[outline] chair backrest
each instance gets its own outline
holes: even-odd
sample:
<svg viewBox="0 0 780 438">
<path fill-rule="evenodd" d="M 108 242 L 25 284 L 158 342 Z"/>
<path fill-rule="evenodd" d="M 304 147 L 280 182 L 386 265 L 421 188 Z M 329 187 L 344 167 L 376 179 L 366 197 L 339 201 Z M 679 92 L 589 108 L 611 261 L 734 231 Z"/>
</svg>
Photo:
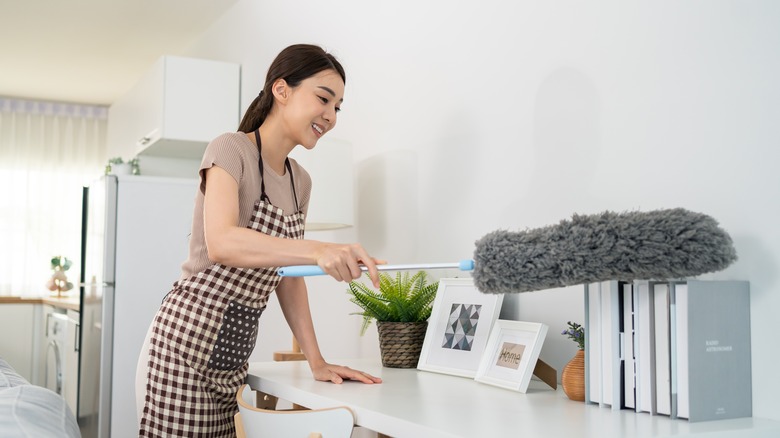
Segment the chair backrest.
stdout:
<svg viewBox="0 0 780 438">
<path fill-rule="evenodd" d="M 312 436 L 320 436 L 324 438 L 347 438 L 351 436 L 355 421 L 353 413 L 350 409 L 344 406 L 325 409 L 311 410 L 279 411 L 269 410 L 253 407 L 243 399 L 242 394 L 246 385 L 242 385 L 237 394 L 237 400 L 240 414 L 237 418 L 247 438 L 260 438 L 264 437 L 285 438 L 308 438 Z"/>
</svg>

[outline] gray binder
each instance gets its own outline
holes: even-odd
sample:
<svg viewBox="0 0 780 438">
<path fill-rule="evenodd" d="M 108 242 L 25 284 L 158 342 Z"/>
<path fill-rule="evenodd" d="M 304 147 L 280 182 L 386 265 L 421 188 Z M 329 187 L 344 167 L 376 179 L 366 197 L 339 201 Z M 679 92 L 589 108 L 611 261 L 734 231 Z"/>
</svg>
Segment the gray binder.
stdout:
<svg viewBox="0 0 780 438">
<path fill-rule="evenodd" d="M 690 280 L 684 283 L 673 283 L 671 289 L 670 311 L 671 365 L 671 417 L 687 418 L 692 422 L 747 417 L 752 415 L 751 345 L 749 283 L 744 281 L 706 281 Z"/>
</svg>

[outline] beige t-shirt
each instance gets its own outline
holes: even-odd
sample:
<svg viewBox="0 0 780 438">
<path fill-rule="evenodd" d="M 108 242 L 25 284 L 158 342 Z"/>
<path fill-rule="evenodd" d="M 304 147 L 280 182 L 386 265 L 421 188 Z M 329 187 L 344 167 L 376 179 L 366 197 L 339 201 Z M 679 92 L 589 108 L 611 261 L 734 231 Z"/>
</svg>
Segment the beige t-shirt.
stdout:
<svg viewBox="0 0 780 438">
<path fill-rule="evenodd" d="M 228 172 L 238 182 L 239 200 L 239 226 L 246 227 L 250 224 L 255 202 L 259 200 L 261 195 L 261 180 L 258 163 L 259 157 L 257 146 L 242 132 L 222 134 L 209 143 L 204 153 L 199 172 L 200 178 L 200 185 L 196 195 L 188 258 L 182 265 L 181 279 L 188 278 L 214 264 L 208 258 L 204 232 L 203 210 L 206 181 L 206 170 L 216 165 Z M 290 179 L 286 167 L 283 175 L 278 174 L 264 162 L 265 191 L 272 204 L 283 210 L 285 215 L 290 215 L 296 212 Z M 308 208 L 312 185 L 310 175 L 294 159 L 290 159 L 299 210 L 306 214 Z"/>
</svg>

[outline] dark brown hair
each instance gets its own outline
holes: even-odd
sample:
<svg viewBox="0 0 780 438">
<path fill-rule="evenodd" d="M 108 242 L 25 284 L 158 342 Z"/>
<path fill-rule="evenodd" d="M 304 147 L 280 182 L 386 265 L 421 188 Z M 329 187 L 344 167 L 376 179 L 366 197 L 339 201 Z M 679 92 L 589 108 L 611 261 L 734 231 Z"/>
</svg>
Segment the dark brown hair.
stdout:
<svg viewBox="0 0 780 438">
<path fill-rule="evenodd" d="M 345 73 L 343 67 L 335 57 L 316 45 L 302 44 L 290 45 L 279 53 L 269 68 L 263 88 L 259 94 L 249 106 L 239 126 L 238 131 L 248 133 L 252 132 L 260 127 L 270 112 L 273 105 L 274 99 L 271 88 L 276 79 L 284 79 L 290 87 L 296 87 L 304 80 L 324 70 L 332 69 L 336 71 L 346 84 Z"/>
</svg>

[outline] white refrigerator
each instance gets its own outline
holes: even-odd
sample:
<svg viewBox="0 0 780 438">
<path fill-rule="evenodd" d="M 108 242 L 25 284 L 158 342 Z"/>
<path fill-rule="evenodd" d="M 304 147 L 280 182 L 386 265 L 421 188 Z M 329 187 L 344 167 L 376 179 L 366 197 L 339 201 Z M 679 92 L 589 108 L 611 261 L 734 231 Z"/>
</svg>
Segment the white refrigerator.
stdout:
<svg viewBox="0 0 780 438">
<path fill-rule="evenodd" d="M 135 380 L 137 360 L 148 328 L 163 298 L 180 275 L 181 266 L 187 255 L 194 203 L 198 183 L 197 179 L 137 176 L 104 176 L 84 189 L 82 232 L 82 252 L 79 378 L 78 405 L 77 416 L 83 437 L 137 437 L 138 428 L 135 401 Z"/>
</svg>

